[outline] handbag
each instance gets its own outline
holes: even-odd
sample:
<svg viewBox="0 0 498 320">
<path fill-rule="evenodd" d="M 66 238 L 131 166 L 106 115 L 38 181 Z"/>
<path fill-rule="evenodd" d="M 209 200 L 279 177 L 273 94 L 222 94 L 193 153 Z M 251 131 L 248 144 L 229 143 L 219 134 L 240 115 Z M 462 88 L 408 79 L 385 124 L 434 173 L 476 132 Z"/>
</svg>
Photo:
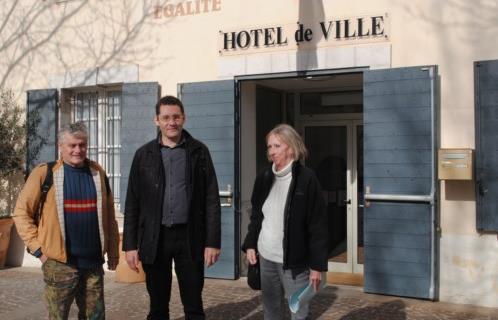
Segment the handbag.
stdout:
<svg viewBox="0 0 498 320">
<path fill-rule="evenodd" d="M 248 264 L 247 281 L 248 284 L 251 289 L 256 290 L 261 290 L 261 280 L 260 267 L 259 258 L 257 262 L 255 265 Z"/>
</svg>

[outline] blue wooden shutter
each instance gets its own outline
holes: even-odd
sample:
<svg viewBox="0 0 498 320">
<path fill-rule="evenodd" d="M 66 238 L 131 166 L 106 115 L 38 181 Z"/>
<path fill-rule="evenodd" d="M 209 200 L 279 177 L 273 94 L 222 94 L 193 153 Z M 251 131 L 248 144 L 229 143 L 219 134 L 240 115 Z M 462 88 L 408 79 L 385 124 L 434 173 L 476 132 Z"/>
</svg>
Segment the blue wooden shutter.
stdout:
<svg viewBox="0 0 498 320">
<path fill-rule="evenodd" d="M 477 212 L 476 211 L 477 221 L 476 226 L 479 231 L 483 231 L 494 232 L 498 231 L 498 200 L 497 196 L 498 192 L 498 150 L 497 146 L 498 136 L 498 60 L 486 61 L 476 62 L 474 70 L 475 76 L 475 107 L 476 135 L 476 178 L 477 186 L 476 190 Z"/>
<path fill-rule="evenodd" d="M 368 292 L 431 299 L 435 298 L 436 257 L 435 252 L 436 181 L 435 151 L 437 150 L 437 113 L 435 105 L 435 81 L 438 70 L 434 67 L 412 67 L 406 68 L 368 71 L 364 73 L 364 179 L 366 198 L 370 200 L 370 205 L 365 208 L 364 225 L 365 262 L 364 267 L 364 290 Z"/>
<path fill-rule="evenodd" d="M 207 145 L 212 156 L 220 189 L 225 190 L 229 184 L 234 194 L 238 193 L 234 178 L 235 166 L 235 136 L 234 113 L 235 108 L 234 91 L 234 81 L 230 80 L 181 84 L 179 88 L 179 94 L 185 106 L 186 119 L 186 128 L 193 136 Z M 239 245 L 238 216 L 234 208 L 235 201 L 231 207 L 222 207 L 222 245 L 220 259 L 216 264 L 206 270 L 206 277 L 233 279 L 238 278 Z"/>
<path fill-rule="evenodd" d="M 160 88 L 157 82 L 145 82 L 143 83 L 125 83 L 122 87 L 121 124 L 121 144 L 120 167 L 121 174 L 120 185 L 121 198 L 120 203 L 121 208 L 124 209 L 130 169 L 134 155 L 137 149 L 147 142 L 155 138 L 157 133 L 157 128 L 154 123 L 155 111 L 155 107 L 160 95 Z"/>
<path fill-rule="evenodd" d="M 40 163 L 53 161 L 57 159 L 57 141 L 58 119 L 58 93 L 57 89 L 46 89 L 42 90 L 31 90 L 27 91 L 27 121 L 28 125 L 27 148 L 27 170 L 28 172 L 35 166 Z"/>
</svg>

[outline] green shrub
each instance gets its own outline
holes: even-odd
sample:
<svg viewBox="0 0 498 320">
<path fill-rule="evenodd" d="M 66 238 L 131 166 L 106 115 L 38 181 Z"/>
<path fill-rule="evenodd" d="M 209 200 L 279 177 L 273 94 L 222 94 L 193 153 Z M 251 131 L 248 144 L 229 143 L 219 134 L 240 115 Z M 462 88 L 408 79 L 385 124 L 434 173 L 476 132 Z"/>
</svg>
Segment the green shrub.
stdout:
<svg viewBox="0 0 498 320">
<path fill-rule="evenodd" d="M 0 88 L 0 219 L 10 217 L 12 212 L 17 195 L 22 185 L 22 180 L 26 151 L 26 126 L 24 118 L 24 111 L 18 104 L 12 91 L 6 89 Z"/>
<path fill-rule="evenodd" d="M 26 128 L 24 119 L 24 112 L 16 101 L 12 91 L 0 88 L 0 179 L 6 178 L 15 173 L 22 172 L 26 151 L 25 146 Z"/>
</svg>

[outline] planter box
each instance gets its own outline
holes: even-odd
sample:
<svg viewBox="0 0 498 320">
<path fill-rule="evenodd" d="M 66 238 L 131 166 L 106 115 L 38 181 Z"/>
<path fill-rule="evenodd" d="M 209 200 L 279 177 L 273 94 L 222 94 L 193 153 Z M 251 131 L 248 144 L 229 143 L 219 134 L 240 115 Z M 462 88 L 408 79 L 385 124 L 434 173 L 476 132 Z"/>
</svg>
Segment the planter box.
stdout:
<svg viewBox="0 0 498 320">
<path fill-rule="evenodd" d="M 116 278 L 115 278 L 117 282 L 131 283 L 144 282 L 145 280 L 145 274 L 140 263 L 139 268 L 139 274 L 130 269 L 125 259 L 125 252 L 120 250 L 119 264 L 116 269 Z M 122 234 L 120 234 L 120 241 L 119 248 L 122 249 Z"/>
<path fill-rule="evenodd" d="M 8 247 L 9 247 L 11 229 L 13 224 L 14 223 L 12 218 L 7 218 L 5 219 L 0 219 L 0 269 L 4 268 L 7 256 Z"/>
<path fill-rule="evenodd" d="M 10 242 L 7 256 L 6 265 L 10 267 L 18 267 L 23 266 L 24 262 L 27 261 L 25 254 L 30 257 L 34 257 L 26 251 L 26 246 L 18 233 L 15 223 L 11 230 L 10 237 Z"/>
</svg>

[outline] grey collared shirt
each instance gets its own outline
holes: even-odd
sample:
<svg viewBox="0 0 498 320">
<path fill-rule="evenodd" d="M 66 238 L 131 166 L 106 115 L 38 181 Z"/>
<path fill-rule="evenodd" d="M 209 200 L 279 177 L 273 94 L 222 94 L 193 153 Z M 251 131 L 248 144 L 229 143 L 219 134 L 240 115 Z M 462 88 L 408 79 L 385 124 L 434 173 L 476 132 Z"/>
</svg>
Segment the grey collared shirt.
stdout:
<svg viewBox="0 0 498 320">
<path fill-rule="evenodd" d="M 165 175 L 165 185 L 163 201 L 162 220 L 162 224 L 168 226 L 176 224 L 184 224 L 188 222 L 188 212 L 186 176 L 186 158 L 185 141 L 183 137 L 182 140 L 175 147 L 171 148 L 161 144 L 161 152 Z"/>
</svg>

